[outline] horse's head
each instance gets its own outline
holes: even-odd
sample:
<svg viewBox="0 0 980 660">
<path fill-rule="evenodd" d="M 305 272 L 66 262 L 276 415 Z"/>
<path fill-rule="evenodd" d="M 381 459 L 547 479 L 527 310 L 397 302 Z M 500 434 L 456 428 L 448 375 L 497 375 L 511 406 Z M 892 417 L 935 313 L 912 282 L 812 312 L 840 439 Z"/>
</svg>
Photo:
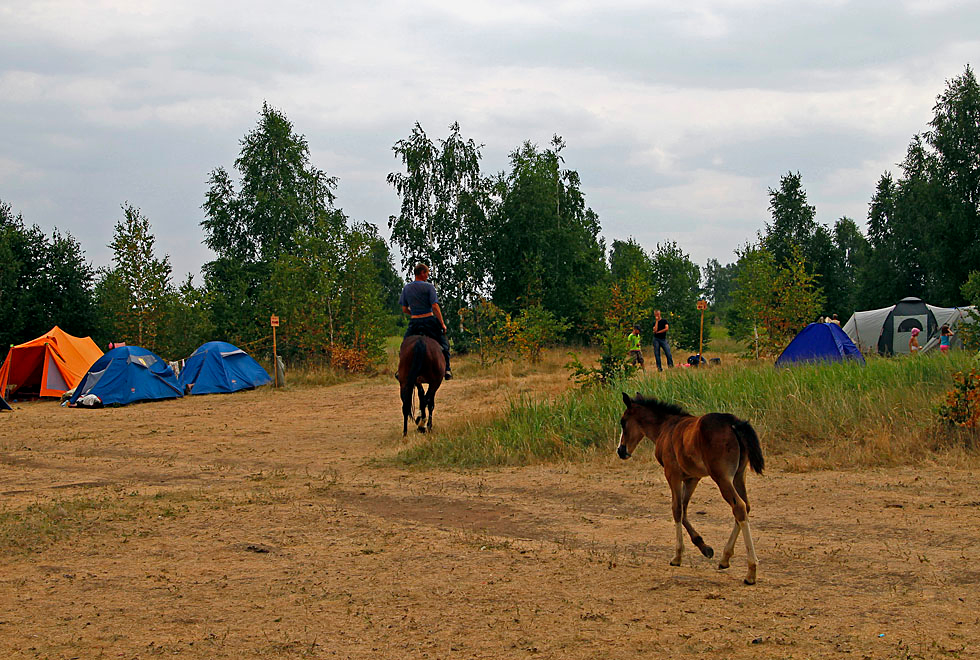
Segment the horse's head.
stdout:
<svg viewBox="0 0 980 660">
<path fill-rule="evenodd" d="M 644 436 L 644 431 L 640 423 L 638 418 L 641 411 L 626 393 L 622 394 L 626 409 L 620 420 L 620 424 L 622 429 L 620 441 L 617 451 L 618 456 L 622 459 L 628 459 Z"/>
</svg>

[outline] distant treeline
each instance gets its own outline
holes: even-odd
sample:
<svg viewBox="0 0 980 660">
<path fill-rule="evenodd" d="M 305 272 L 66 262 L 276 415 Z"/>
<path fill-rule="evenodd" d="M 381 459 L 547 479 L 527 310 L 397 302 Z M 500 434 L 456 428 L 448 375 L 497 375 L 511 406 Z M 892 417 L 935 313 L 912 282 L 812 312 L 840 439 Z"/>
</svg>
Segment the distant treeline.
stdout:
<svg viewBox="0 0 980 660">
<path fill-rule="evenodd" d="M 700 269 L 676 242 L 665 240 L 648 250 L 631 238 L 604 245 L 598 215 L 587 205 L 577 171 L 564 167 L 564 140 L 556 135 L 545 148 L 526 141 L 510 154 L 509 170 L 487 175 L 481 169 L 482 149 L 453 123 L 446 138 L 431 140 L 418 124 L 392 148 L 404 167 L 387 178 L 401 202 L 400 214 L 390 217 L 391 246 L 374 225 L 349 218 L 335 205 L 337 181 L 311 164 L 308 143 L 282 112 L 263 103 L 257 126 L 242 139 L 234 177 L 222 166 L 212 171 L 203 210 L 204 242 L 217 256 L 202 267 L 204 281 L 197 287 L 190 276 L 175 284 L 168 256 L 157 256 L 150 222 L 135 205 L 124 202 L 111 245 L 113 264 L 95 270 L 74 237 L 56 230 L 49 236 L 0 201 L 0 342 L 4 345 L 26 341 L 57 325 L 72 334 L 142 345 L 170 359 L 188 356 L 204 340 L 224 339 L 263 354 L 270 349 L 269 316 L 279 315 L 283 351 L 289 356 L 358 371 L 383 356 L 383 339 L 405 325 L 396 299 L 415 261 L 429 263 L 456 349 L 485 348 L 489 337 L 515 340 L 522 345 L 545 338 L 584 343 L 623 332 L 636 323 L 649 341 L 653 309 L 660 308 L 671 325 L 671 340 L 682 349 L 696 349 L 699 335 L 698 297 L 706 297 L 737 339 L 760 333 L 765 346 L 775 347 L 819 315 L 835 313 L 844 321 L 854 310 L 888 305 L 911 294 L 943 307 L 977 301 L 980 291 L 980 132 L 980 89 L 970 66 L 938 96 L 930 128 L 913 138 L 898 178 L 884 172 L 872 199 L 866 237 L 852 218 L 840 218 L 832 227 L 816 222 L 816 209 L 807 203 L 801 173 L 788 172 L 770 192 L 771 223 L 736 251 L 737 261 L 724 266 L 714 259 Z M 396 268 L 390 247 L 398 247 L 401 259 Z"/>
</svg>

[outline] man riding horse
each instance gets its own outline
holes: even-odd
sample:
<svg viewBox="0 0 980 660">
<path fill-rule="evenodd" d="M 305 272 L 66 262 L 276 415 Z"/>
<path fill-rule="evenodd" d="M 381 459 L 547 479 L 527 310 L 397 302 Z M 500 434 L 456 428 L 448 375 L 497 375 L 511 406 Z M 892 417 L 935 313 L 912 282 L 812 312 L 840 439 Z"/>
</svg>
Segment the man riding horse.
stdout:
<svg viewBox="0 0 980 660">
<path fill-rule="evenodd" d="M 439 343 L 444 354 L 446 367 L 445 380 L 453 379 L 450 368 L 449 345 L 446 335 L 446 326 L 442 316 L 435 287 L 428 282 L 429 268 L 425 263 L 418 263 L 414 269 L 415 280 L 405 285 L 398 301 L 404 312 L 411 316 L 405 336 L 418 335 L 430 337 Z"/>
</svg>

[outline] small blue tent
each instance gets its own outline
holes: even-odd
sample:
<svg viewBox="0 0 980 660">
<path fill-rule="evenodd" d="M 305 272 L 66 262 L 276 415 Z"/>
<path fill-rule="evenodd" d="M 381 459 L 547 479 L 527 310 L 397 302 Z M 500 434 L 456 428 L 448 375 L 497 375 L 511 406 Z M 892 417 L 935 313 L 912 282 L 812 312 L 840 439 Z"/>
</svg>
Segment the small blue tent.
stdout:
<svg viewBox="0 0 980 660">
<path fill-rule="evenodd" d="M 4 400 L 2 396 L 0 396 L 0 410 L 12 410 L 8 403 Z"/>
<path fill-rule="evenodd" d="M 93 364 L 82 379 L 69 400 L 69 404 L 76 404 L 80 397 L 91 394 L 97 396 L 104 405 L 125 405 L 139 401 L 179 398 L 182 393 L 172 369 L 164 360 L 149 350 L 135 346 L 122 346 L 109 351 Z"/>
<path fill-rule="evenodd" d="M 246 389 L 250 389 L 273 382 L 271 377 L 256 361 L 241 349 L 227 342 L 213 341 L 202 345 L 187 359 L 179 377 L 179 384 L 182 390 L 191 394 L 228 393 Z"/>
<path fill-rule="evenodd" d="M 836 323 L 812 323 L 799 332 L 782 353 L 776 361 L 776 366 L 785 366 L 793 363 L 806 362 L 838 362 L 846 360 L 854 360 L 864 365 L 865 361 L 861 353 L 851 340 Z"/>
</svg>

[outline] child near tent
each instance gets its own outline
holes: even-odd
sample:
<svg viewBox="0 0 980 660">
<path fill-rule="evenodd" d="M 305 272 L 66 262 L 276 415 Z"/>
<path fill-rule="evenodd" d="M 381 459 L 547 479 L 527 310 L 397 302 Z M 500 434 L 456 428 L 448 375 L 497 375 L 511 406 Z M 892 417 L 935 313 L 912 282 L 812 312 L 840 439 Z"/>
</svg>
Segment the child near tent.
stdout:
<svg viewBox="0 0 980 660">
<path fill-rule="evenodd" d="M 912 328 L 911 332 L 911 336 L 909 342 L 909 350 L 910 354 L 915 355 L 922 347 L 919 345 L 917 337 L 920 332 L 920 328 Z"/>
<path fill-rule="evenodd" d="M 940 351 L 943 353 L 948 353 L 950 349 L 951 341 L 954 334 L 948 324 L 944 324 L 941 328 L 940 333 Z"/>
</svg>

